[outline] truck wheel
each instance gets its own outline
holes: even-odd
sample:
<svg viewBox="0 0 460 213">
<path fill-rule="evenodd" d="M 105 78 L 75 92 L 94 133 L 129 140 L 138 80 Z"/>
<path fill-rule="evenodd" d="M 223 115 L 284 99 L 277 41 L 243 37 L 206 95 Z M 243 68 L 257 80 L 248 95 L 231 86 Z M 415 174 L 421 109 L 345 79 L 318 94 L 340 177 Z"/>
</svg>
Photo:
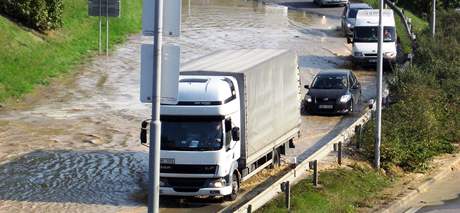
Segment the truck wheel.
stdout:
<svg viewBox="0 0 460 213">
<path fill-rule="evenodd" d="M 281 163 L 281 157 L 279 152 L 278 149 L 275 149 L 273 152 L 273 157 L 272 168 L 276 168 L 280 167 Z"/>
<path fill-rule="evenodd" d="M 235 172 L 232 176 L 232 193 L 229 195 L 224 196 L 224 199 L 228 201 L 232 201 L 236 200 L 238 194 L 239 188 L 239 184 L 238 177 L 236 173 Z"/>
</svg>

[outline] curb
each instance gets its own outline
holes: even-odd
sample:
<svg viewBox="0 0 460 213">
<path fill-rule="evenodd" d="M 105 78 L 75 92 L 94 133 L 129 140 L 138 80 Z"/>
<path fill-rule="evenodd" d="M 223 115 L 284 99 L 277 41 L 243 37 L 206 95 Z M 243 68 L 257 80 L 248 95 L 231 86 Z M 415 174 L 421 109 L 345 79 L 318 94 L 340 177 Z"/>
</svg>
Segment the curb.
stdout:
<svg viewBox="0 0 460 213">
<path fill-rule="evenodd" d="M 405 194 L 404 197 L 400 198 L 397 200 L 390 203 L 388 207 L 382 210 L 376 212 L 385 213 L 389 213 L 398 212 L 398 210 L 402 207 L 406 205 L 421 193 L 427 191 L 434 184 L 442 180 L 448 176 L 455 169 L 454 167 L 459 164 L 460 164 L 460 155 L 456 152 L 454 160 L 450 162 L 447 164 L 443 165 L 443 168 L 437 170 L 435 175 L 430 177 L 430 176 L 426 177 L 429 178 L 429 179 L 420 184 L 418 187 L 408 193 Z"/>
</svg>

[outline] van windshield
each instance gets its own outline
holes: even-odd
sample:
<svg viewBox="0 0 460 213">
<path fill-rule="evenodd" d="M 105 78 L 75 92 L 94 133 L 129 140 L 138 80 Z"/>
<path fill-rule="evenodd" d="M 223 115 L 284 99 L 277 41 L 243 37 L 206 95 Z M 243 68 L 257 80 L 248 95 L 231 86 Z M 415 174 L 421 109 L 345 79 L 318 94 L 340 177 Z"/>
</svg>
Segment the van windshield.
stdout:
<svg viewBox="0 0 460 213">
<path fill-rule="evenodd" d="M 223 146 L 223 118 L 218 116 L 195 117 L 183 116 L 162 116 L 161 119 L 162 124 L 161 131 L 161 150 L 193 151 L 213 151 L 220 150 Z"/>
<path fill-rule="evenodd" d="M 355 27 L 354 32 L 354 42 L 378 42 L 378 28 L 377 26 L 373 26 L 371 27 Z M 384 29 L 384 42 L 395 42 L 396 38 L 395 27 L 389 27 L 385 26 Z"/>
</svg>

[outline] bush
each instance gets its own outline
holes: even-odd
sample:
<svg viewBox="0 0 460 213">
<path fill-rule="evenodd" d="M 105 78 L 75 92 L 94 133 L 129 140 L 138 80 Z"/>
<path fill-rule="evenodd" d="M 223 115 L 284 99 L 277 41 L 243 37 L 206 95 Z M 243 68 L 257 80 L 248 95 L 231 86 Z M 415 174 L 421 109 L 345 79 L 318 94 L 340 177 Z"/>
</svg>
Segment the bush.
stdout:
<svg viewBox="0 0 460 213">
<path fill-rule="evenodd" d="M 48 30 L 57 28 L 62 26 L 62 19 L 63 5 L 62 0 L 0 0 L 0 12 L 16 20 L 24 25 L 42 32 Z"/>
<path fill-rule="evenodd" d="M 460 24 L 454 21 L 460 19 L 460 14 L 452 11 L 440 11 L 438 18 L 438 31 L 435 38 L 432 38 L 429 32 L 425 32 L 419 36 L 419 42 L 413 67 L 396 70 L 392 79 L 389 83 L 391 98 L 395 103 L 383 111 L 382 119 L 382 141 L 381 158 L 383 166 L 396 165 L 410 171 L 424 168 L 428 160 L 437 155 L 454 151 L 453 143 L 458 143 L 460 136 L 460 68 Z M 364 155 L 373 160 L 374 124 L 372 123 L 365 129 L 365 150 Z"/>
<path fill-rule="evenodd" d="M 390 107 L 384 110 L 382 116 L 382 135 L 381 158 L 383 166 L 387 168 L 391 165 L 397 165 L 408 171 L 423 169 L 427 161 L 439 154 L 452 152 L 454 149 L 453 145 L 443 137 L 444 133 L 442 122 L 445 120 L 445 114 L 441 106 L 444 100 L 442 93 L 439 89 L 432 88 L 426 84 L 420 83 L 405 82 L 398 87 L 399 91 L 394 91 L 398 93 L 397 98 L 398 102 Z M 374 129 L 374 122 L 372 122 L 365 128 L 364 139 L 365 156 L 369 159 L 373 159 Z M 415 70 L 405 72 L 398 83 L 404 82 L 406 80 L 415 77 L 417 82 L 417 75 L 424 77 L 418 74 L 416 68 Z"/>
</svg>

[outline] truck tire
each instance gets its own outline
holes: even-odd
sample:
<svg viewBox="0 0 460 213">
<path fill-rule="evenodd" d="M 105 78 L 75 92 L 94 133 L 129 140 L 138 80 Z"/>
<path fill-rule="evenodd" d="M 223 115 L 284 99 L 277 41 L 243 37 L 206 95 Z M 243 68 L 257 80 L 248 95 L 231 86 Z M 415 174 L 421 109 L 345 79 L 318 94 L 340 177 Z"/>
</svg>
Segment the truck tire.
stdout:
<svg viewBox="0 0 460 213">
<path fill-rule="evenodd" d="M 280 153 L 278 149 L 275 149 L 273 152 L 273 159 L 272 166 L 270 167 L 275 168 L 276 168 L 280 167 L 281 163 L 281 157 Z"/>
<path fill-rule="evenodd" d="M 229 195 L 224 196 L 224 199 L 227 201 L 232 201 L 236 200 L 238 194 L 239 188 L 239 183 L 238 176 L 235 171 L 232 176 L 231 185 L 232 183 L 232 193 Z"/>
</svg>

